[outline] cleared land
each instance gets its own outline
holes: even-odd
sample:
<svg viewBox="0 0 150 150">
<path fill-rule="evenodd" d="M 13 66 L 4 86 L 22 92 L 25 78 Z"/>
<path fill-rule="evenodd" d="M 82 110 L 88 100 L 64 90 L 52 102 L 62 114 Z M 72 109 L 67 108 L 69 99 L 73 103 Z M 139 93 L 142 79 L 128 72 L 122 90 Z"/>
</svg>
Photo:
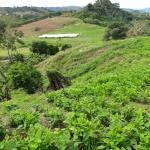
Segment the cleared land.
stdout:
<svg viewBox="0 0 150 150">
<path fill-rule="evenodd" d="M 34 22 L 24 25 L 21 26 L 17 28 L 19 30 L 28 35 L 39 34 L 48 32 L 53 31 L 57 29 L 61 28 L 65 25 L 67 25 L 72 23 L 76 20 L 74 18 L 68 17 L 56 17 L 52 18 L 49 18 L 41 20 Z"/>
</svg>

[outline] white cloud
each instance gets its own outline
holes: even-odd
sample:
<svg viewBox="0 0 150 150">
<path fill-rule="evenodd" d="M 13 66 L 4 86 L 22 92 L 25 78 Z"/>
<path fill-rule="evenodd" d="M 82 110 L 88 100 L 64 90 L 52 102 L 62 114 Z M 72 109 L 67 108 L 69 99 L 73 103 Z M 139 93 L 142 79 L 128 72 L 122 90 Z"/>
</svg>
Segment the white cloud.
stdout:
<svg viewBox="0 0 150 150">
<path fill-rule="evenodd" d="M 116 3 L 120 3 L 121 8 L 137 8 L 137 9 L 150 7 L 150 0 L 111 0 L 111 1 Z"/>
<path fill-rule="evenodd" d="M 74 5 L 79 6 L 83 6 L 91 2 L 93 2 L 96 0 L 0 0 L 0 6 L 40 6 L 38 7 L 45 6 L 49 7 L 56 6 L 72 6 Z"/>
<path fill-rule="evenodd" d="M 71 6 L 75 5 L 79 6 L 83 6 L 91 2 L 93 2 L 96 0 L 0 0 L 0 6 L 30 6 L 38 6 L 40 7 L 45 6 L 49 7 L 56 6 L 69 6 L 69 5 Z M 150 7 L 150 0 L 112 0 L 110 1 L 120 3 L 120 6 L 123 8 L 143 8 Z"/>
</svg>

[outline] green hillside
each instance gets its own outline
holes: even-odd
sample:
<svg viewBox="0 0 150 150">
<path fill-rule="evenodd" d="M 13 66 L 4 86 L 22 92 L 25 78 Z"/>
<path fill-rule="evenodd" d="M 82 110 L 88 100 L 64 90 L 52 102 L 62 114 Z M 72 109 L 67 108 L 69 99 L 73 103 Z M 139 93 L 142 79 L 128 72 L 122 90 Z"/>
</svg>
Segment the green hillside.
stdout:
<svg viewBox="0 0 150 150">
<path fill-rule="evenodd" d="M 150 37 L 137 37 L 120 40 L 104 42 L 103 39 L 105 28 L 96 25 L 86 24 L 80 21 L 50 33 L 68 33 L 72 32 L 80 34 L 80 38 L 55 40 L 45 39 L 49 43 L 71 44 L 72 48 L 67 49 L 47 58 L 43 61 L 36 65 L 37 69 L 42 73 L 45 86 L 49 83 L 46 75 L 46 71 L 51 70 L 55 70 L 71 79 L 71 86 L 57 91 L 53 91 L 44 93 L 40 92 L 32 95 L 27 95 L 22 89 L 13 91 L 12 100 L 0 103 L 0 150 L 14 150 L 12 149 L 35 150 L 112 150 L 110 149 L 119 150 L 131 149 L 144 150 L 149 150 L 150 144 L 150 122 L 149 124 L 150 99 Z M 24 39 L 27 46 L 37 39 L 36 37 L 25 37 Z"/>
</svg>

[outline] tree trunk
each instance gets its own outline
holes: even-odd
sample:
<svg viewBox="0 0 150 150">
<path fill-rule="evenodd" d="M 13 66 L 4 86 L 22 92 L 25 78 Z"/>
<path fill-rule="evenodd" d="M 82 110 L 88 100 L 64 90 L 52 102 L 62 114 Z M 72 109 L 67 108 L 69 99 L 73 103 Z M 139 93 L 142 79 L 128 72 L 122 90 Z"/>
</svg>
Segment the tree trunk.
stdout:
<svg viewBox="0 0 150 150">
<path fill-rule="evenodd" d="M 8 55 L 10 63 L 14 62 L 12 61 L 12 57 L 9 49 L 7 49 L 8 53 Z"/>
<path fill-rule="evenodd" d="M 66 88 L 65 87 L 70 85 L 70 80 L 62 75 L 58 72 L 47 72 L 47 75 L 49 80 L 49 84 L 48 89 L 54 90 L 58 90 L 62 88 Z"/>
</svg>

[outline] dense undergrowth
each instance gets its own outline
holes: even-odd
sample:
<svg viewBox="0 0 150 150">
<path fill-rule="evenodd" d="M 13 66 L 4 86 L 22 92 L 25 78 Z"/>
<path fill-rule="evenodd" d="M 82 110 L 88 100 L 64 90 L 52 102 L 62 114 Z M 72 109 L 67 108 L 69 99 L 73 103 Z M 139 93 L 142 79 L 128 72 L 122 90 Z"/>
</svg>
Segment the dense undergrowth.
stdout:
<svg viewBox="0 0 150 150">
<path fill-rule="evenodd" d="M 125 150 L 126 149 L 131 150 L 135 149 L 140 150 L 149 150 L 150 144 L 150 116 L 148 110 L 150 102 L 150 44 L 149 46 L 150 38 L 148 37 L 140 37 L 108 42 L 103 44 L 97 39 L 96 32 L 100 30 L 103 35 L 103 29 L 98 30 L 96 27 L 95 32 L 86 31 L 81 37 L 82 43 L 75 41 L 68 41 L 71 43 L 78 43 L 76 47 L 58 53 L 56 56 L 50 57 L 36 67 L 45 75 L 44 71 L 52 69 L 58 70 L 62 73 L 72 78 L 72 85 L 68 88 L 53 92 L 47 93 L 45 98 L 41 93 L 36 95 L 26 96 L 23 93 L 9 102 L 5 102 L 0 105 L 0 122 L 0 149 L 4 149 L 45 150 L 53 149 L 51 150 L 98 150 L 102 149 L 107 150 L 111 149 L 118 150 Z M 87 39 L 91 36 L 95 39 L 94 43 L 90 42 L 84 43 L 84 38 L 86 32 Z M 88 28 L 92 30 L 93 25 L 89 25 Z M 79 30 L 85 27 L 84 23 Z M 72 25 L 76 30 L 78 26 Z M 94 36 L 90 34 L 94 32 Z M 67 27 L 63 30 L 66 31 Z M 70 30 L 73 28 L 68 27 Z"/>
</svg>

